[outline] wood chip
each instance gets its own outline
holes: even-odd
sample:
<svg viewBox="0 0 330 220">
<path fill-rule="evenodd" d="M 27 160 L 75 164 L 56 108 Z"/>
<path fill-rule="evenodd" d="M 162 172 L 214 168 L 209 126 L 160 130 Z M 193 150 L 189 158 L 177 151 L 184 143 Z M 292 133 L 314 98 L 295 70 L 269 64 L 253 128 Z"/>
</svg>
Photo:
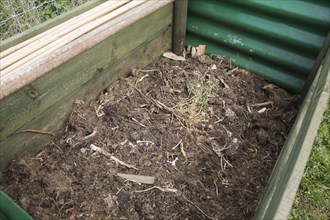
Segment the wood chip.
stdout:
<svg viewBox="0 0 330 220">
<path fill-rule="evenodd" d="M 185 58 L 181 56 L 179 56 L 171 52 L 165 52 L 163 55 L 163 56 L 172 60 L 183 61 L 185 61 Z"/>
<path fill-rule="evenodd" d="M 127 180 L 140 183 L 149 184 L 154 184 L 155 178 L 154 176 L 146 176 L 130 174 L 117 173 L 117 175 Z"/>
</svg>

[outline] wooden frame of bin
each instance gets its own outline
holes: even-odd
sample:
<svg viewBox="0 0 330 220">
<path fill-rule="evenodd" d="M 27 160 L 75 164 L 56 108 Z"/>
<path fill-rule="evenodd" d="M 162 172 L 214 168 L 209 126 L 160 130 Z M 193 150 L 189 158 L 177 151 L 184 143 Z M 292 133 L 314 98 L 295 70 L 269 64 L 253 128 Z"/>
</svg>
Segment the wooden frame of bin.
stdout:
<svg viewBox="0 0 330 220">
<path fill-rule="evenodd" d="M 24 72 L 7 85 L 1 88 L 0 113 L 0 170 L 5 169 L 11 161 L 27 154 L 33 154 L 37 152 L 54 138 L 54 134 L 61 130 L 68 118 L 75 100 L 81 100 L 86 104 L 95 98 L 103 90 L 116 80 L 129 74 L 132 68 L 143 68 L 165 52 L 172 49 L 177 52 L 183 50 L 185 35 L 185 25 L 187 6 L 188 1 L 165 0 L 157 2 L 149 1 L 145 4 L 130 11 L 88 33 L 48 55 L 37 62 Z M 69 13 L 39 26 L 23 34 L 3 42 L 1 46 L 1 51 L 5 50 L 49 29 L 71 18 L 89 10 L 106 1 L 94 1 L 84 5 Z"/>
</svg>

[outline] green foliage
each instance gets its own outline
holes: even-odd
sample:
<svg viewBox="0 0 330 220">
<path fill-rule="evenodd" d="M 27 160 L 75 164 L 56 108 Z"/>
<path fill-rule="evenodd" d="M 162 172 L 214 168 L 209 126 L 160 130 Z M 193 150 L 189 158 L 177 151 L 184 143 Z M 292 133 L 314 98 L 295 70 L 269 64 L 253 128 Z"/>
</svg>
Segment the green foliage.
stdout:
<svg viewBox="0 0 330 220">
<path fill-rule="evenodd" d="M 307 166 L 305 169 L 298 194 L 293 207 L 290 217 L 291 220 L 306 219 L 318 220 L 323 219 L 330 219 L 330 99 L 325 112 L 319 129 Z"/>
</svg>

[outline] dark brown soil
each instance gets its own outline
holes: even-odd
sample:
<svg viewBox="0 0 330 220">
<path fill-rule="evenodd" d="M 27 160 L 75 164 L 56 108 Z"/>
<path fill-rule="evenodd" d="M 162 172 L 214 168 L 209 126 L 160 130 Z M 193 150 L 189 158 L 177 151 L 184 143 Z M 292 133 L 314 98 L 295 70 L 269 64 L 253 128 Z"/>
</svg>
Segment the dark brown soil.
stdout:
<svg viewBox="0 0 330 220">
<path fill-rule="evenodd" d="M 182 62 L 162 58 L 144 70 L 133 70 L 131 76 L 115 83 L 100 95 L 97 101 L 87 105 L 77 99 L 65 130 L 53 142 L 49 144 L 35 157 L 27 157 L 12 163 L 8 170 L 3 173 L 0 188 L 6 192 L 36 219 L 251 219 L 262 196 L 279 153 L 296 114 L 296 97 L 245 70 L 235 68 L 228 62 L 219 57 L 212 59 L 206 56 L 195 59 L 190 58 Z M 144 175 L 155 177 L 155 182 L 151 185 L 125 180 L 116 173 Z M 90 149 L 92 143 L 127 164 L 135 166 L 138 171 L 115 162 L 105 155 Z"/>
</svg>

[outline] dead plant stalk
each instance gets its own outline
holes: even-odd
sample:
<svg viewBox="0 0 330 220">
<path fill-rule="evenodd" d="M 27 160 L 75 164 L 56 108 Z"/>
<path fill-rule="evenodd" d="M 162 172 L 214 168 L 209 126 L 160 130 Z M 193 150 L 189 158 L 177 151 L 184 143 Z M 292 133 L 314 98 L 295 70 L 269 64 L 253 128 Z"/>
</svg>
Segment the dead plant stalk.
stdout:
<svg viewBox="0 0 330 220">
<path fill-rule="evenodd" d="M 126 167 L 129 168 L 133 169 L 138 170 L 135 166 L 127 164 L 124 162 L 113 156 L 108 152 L 100 148 L 93 144 L 92 145 L 91 143 L 90 148 L 93 150 L 103 155 L 108 157 L 112 160 L 120 164 L 121 165 Z"/>
</svg>

